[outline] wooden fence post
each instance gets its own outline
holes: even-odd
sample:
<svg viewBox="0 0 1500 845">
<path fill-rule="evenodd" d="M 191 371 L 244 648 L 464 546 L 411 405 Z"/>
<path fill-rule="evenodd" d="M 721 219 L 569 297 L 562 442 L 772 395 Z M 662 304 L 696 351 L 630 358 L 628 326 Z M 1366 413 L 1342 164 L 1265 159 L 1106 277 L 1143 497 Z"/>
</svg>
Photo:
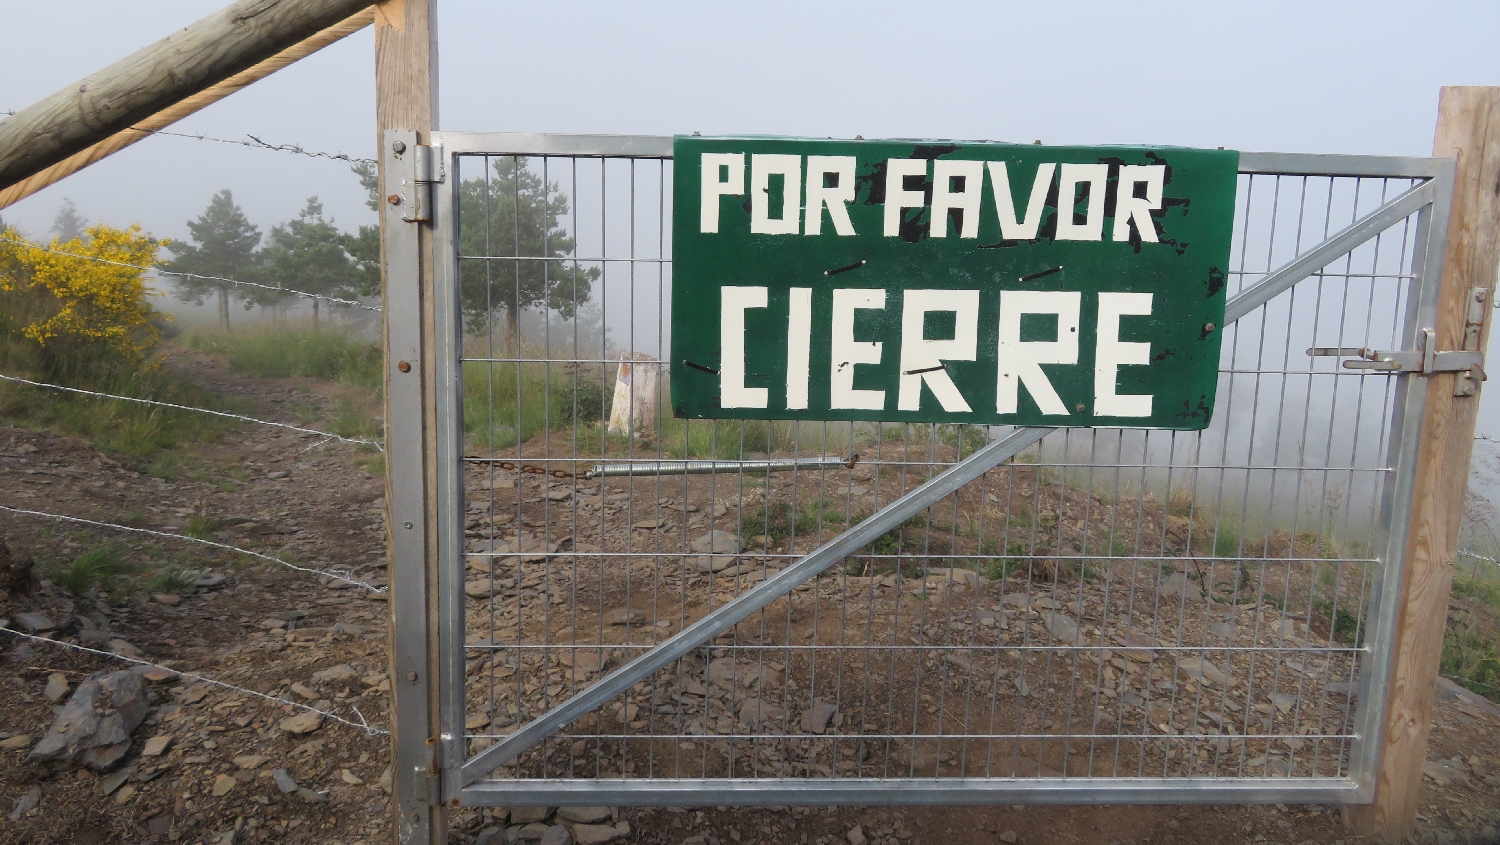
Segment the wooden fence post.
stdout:
<svg viewBox="0 0 1500 845">
<path fill-rule="evenodd" d="M 430 222 L 406 222 L 403 208 L 383 199 L 404 193 L 386 167 L 404 152 L 407 163 L 416 155 L 410 144 L 426 144 L 437 125 L 437 87 L 436 0 L 386 0 L 376 5 L 375 34 L 377 134 L 381 207 L 382 292 L 385 351 L 386 484 L 391 547 L 388 603 L 391 615 L 391 656 L 394 837 L 400 845 L 440 845 L 447 842 L 447 811 L 435 798 L 438 726 L 437 581 L 437 480 L 433 270 L 433 243 Z M 386 129 L 413 132 L 398 152 L 388 147 Z"/>
<path fill-rule="evenodd" d="M 1423 418 L 1397 627 L 1381 759 L 1372 804 L 1349 808 L 1354 829 L 1377 841 L 1395 843 L 1407 838 L 1415 827 L 1439 664 L 1480 396 L 1454 397 L 1455 373 L 1431 375 Z M 1444 87 L 1441 92 L 1433 155 L 1458 159 L 1435 327 L 1438 350 L 1463 349 L 1469 290 L 1485 288 L 1485 317 L 1478 348 L 1487 348 L 1500 257 L 1500 87 Z"/>
</svg>

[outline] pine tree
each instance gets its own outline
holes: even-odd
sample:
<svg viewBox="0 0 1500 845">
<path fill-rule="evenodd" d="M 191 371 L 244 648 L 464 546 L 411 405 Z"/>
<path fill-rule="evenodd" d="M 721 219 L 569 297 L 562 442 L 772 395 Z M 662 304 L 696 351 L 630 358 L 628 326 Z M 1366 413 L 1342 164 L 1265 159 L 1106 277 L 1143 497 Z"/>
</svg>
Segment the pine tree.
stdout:
<svg viewBox="0 0 1500 845">
<path fill-rule="evenodd" d="M 200 304 L 210 295 L 217 294 L 219 313 L 223 328 L 229 329 L 229 301 L 231 297 L 249 303 L 257 301 L 250 290 L 219 279 L 241 279 L 254 275 L 261 262 L 257 250 L 261 237 L 259 229 L 249 221 L 234 201 L 230 190 L 224 189 L 213 196 L 207 208 L 198 219 L 187 223 L 194 245 L 174 240 L 169 247 L 177 257 L 167 265 L 165 272 L 177 274 L 178 296 L 182 301 Z"/>
<path fill-rule="evenodd" d="M 323 218 L 323 206 L 314 195 L 296 219 L 272 228 L 265 252 L 267 273 L 279 286 L 324 296 L 347 297 L 359 295 L 356 266 L 346 249 L 347 236 L 336 228 L 333 221 Z M 319 299 L 312 299 L 314 323 L 319 319 Z"/>
<path fill-rule="evenodd" d="M 65 198 L 61 204 L 49 231 L 56 235 L 57 242 L 66 243 L 75 240 L 83 240 L 87 226 L 87 221 L 78 211 L 72 200 Z"/>
<path fill-rule="evenodd" d="M 477 332 L 487 327 L 493 310 L 505 311 L 508 343 L 515 348 L 521 310 L 538 307 L 553 310 L 565 319 L 573 319 L 578 307 L 589 300 L 593 284 L 602 275 L 598 266 L 581 266 L 570 258 L 576 242 L 560 221 L 568 215 L 568 197 L 529 168 L 525 158 L 505 157 L 495 160 L 491 177 L 464 181 L 459 187 L 460 255 L 487 257 L 481 260 L 466 260 L 461 264 L 462 304 L 470 331 Z"/>
<path fill-rule="evenodd" d="M 376 296 L 380 294 L 380 229 L 377 225 L 360 225 L 357 233 L 345 235 L 345 247 L 354 262 L 358 294 L 362 296 Z M 351 169 L 367 193 L 366 205 L 372 211 L 379 212 L 380 208 L 378 193 L 378 170 L 373 160 L 353 163 Z"/>
</svg>

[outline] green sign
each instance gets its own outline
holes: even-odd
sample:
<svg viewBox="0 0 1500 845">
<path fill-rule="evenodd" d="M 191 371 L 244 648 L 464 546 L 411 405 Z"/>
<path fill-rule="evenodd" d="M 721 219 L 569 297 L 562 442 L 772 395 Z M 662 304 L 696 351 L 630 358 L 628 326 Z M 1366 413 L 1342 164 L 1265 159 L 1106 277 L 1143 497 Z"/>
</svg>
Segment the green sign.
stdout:
<svg viewBox="0 0 1500 845">
<path fill-rule="evenodd" d="M 671 395 L 679 417 L 836 420 L 1201 429 L 1209 424 L 1215 397 L 1239 154 L 1183 148 L 1067 147 L 981 143 L 677 137 L 674 146 L 674 183 Z"/>
</svg>

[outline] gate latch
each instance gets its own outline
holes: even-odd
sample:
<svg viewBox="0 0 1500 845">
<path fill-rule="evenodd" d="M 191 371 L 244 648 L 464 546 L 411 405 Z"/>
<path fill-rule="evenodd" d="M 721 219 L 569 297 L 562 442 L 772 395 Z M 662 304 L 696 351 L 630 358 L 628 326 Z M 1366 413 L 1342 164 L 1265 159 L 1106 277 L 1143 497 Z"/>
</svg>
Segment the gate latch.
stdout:
<svg viewBox="0 0 1500 845">
<path fill-rule="evenodd" d="M 1392 373 L 1419 373 L 1425 376 L 1449 372 L 1458 373 L 1454 387 L 1454 396 L 1474 396 L 1479 383 L 1487 378 L 1483 369 L 1484 353 L 1478 347 L 1480 333 L 1474 324 L 1481 325 L 1486 311 L 1484 304 L 1488 297 L 1485 289 L 1475 289 L 1470 296 L 1470 312 L 1465 334 L 1465 345 L 1473 348 L 1440 352 L 1436 349 L 1435 332 L 1432 328 L 1423 329 L 1420 334 L 1422 349 L 1414 351 L 1387 351 L 1368 348 L 1310 348 L 1306 353 L 1312 356 L 1348 357 L 1341 366 L 1353 370 L 1368 370 Z M 1478 319 L 1474 319 L 1475 306 L 1479 308 Z"/>
<path fill-rule="evenodd" d="M 431 213 L 433 185 L 442 181 L 440 167 L 435 160 L 433 147 L 427 145 L 416 145 L 412 148 L 411 169 L 410 175 L 402 180 L 405 197 L 403 221 L 410 222 L 427 221 L 431 220 Z"/>
</svg>

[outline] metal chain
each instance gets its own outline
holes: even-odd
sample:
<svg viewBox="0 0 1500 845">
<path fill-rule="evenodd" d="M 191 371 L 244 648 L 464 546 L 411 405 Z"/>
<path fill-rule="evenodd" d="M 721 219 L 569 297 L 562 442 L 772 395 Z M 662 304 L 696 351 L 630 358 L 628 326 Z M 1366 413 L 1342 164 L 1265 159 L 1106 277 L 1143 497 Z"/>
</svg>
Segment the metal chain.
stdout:
<svg viewBox="0 0 1500 845">
<path fill-rule="evenodd" d="M 583 479 L 588 478 L 587 472 L 581 473 L 557 469 L 548 469 L 544 467 L 528 464 L 518 464 L 514 462 L 474 456 L 465 456 L 464 461 L 472 463 L 486 463 L 498 467 L 503 470 L 514 471 L 530 475 L 547 476 L 560 479 Z"/>
</svg>

